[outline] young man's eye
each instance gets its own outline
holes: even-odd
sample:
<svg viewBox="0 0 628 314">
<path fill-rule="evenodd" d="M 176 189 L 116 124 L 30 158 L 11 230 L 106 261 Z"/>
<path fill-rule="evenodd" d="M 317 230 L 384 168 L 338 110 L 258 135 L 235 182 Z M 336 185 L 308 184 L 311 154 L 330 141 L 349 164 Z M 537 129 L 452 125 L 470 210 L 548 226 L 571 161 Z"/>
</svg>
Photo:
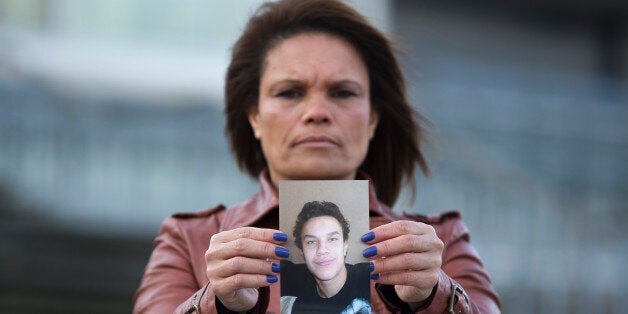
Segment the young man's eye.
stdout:
<svg viewBox="0 0 628 314">
<path fill-rule="evenodd" d="M 304 243 L 307 245 L 312 245 L 316 243 L 316 241 L 314 240 L 309 240 Z"/>
<path fill-rule="evenodd" d="M 332 238 L 330 238 L 330 240 L 331 242 L 336 241 L 339 239 L 334 237 Z"/>
</svg>

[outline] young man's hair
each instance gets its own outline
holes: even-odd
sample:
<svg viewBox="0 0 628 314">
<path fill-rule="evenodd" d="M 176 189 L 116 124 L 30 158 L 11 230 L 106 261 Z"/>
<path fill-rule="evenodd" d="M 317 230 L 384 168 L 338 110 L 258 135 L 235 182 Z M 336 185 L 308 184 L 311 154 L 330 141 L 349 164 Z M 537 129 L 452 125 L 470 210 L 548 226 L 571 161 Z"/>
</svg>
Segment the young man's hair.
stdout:
<svg viewBox="0 0 628 314">
<path fill-rule="evenodd" d="M 314 201 L 305 203 L 301 211 L 297 217 L 296 223 L 293 230 L 293 234 L 296 246 L 300 249 L 303 249 L 302 244 L 302 236 L 301 234 L 304 226 L 307 221 L 312 218 L 324 216 L 330 216 L 336 219 L 342 228 L 343 236 L 343 241 L 348 240 L 350 230 L 349 223 L 345 218 L 336 204 L 326 201 Z"/>
</svg>

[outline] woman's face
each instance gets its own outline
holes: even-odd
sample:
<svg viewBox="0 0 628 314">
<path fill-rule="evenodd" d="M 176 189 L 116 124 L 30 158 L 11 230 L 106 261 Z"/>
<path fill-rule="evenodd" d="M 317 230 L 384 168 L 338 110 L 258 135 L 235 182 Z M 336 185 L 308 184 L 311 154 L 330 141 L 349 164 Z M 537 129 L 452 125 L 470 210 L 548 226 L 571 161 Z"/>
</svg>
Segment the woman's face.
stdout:
<svg viewBox="0 0 628 314">
<path fill-rule="evenodd" d="M 346 271 L 344 264 L 344 260 L 348 246 L 348 242 L 344 239 L 341 225 L 333 216 L 320 216 L 309 219 L 304 225 L 301 233 L 302 249 L 302 254 L 308 269 L 318 281 L 325 281 L 342 279 L 343 283 L 338 283 L 341 287 L 344 282 Z"/>
<path fill-rule="evenodd" d="M 320 33 L 305 33 L 284 40 L 268 52 L 263 68 L 260 85 L 258 106 L 249 112 L 249 119 L 256 136 L 261 142 L 262 149 L 267 161 L 272 181 L 276 185 L 281 179 L 354 179 L 358 168 L 365 158 L 370 140 L 373 136 L 378 120 L 377 114 L 371 110 L 369 77 L 366 67 L 358 53 L 351 45 L 337 37 Z"/>
</svg>

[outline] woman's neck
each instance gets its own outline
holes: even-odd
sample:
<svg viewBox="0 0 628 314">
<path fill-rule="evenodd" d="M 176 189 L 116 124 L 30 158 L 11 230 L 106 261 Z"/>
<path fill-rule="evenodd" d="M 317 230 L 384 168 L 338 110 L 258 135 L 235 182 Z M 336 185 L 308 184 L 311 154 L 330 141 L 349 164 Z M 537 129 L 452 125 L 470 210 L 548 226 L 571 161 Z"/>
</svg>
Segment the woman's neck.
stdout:
<svg viewBox="0 0 628 314">
<path fill-rule="evenodd" d="M 329 280 L 323 281 L 316 279 L 317 289 L 318 294 L 323 298 L 329 298 L 335 295 L 341 290 L 345 283 L 347 279 L 347 271 L 346 267 L 343 267 L 340 273 L 334 278 Z"/>
</svg>

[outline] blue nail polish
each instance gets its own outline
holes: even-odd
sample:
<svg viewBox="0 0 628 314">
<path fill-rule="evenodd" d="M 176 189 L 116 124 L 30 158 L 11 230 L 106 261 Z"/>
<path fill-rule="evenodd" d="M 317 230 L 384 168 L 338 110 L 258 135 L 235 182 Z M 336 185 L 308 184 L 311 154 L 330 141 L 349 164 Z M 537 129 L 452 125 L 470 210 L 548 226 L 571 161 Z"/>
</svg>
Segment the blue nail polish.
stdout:
<svg viewBox="0 0 628 314">
<path fill-rule="evenodd" d="M 361 237 L 361 241 L 364 242 L 368 242 L 374 239 L 375 237 L 374 232 L 368 232 Z"/>
<path fill-rule="evenodd" d="M 280 265 L 276 263 L 272 263 L 272 267 L 271 265 L 272 271 L 274 273 L 279 273 L 280 271 Z"/>
<path fill-rule="evenodd" d="M 375 246 L 371 246 L 364 250 L 363 251 L 363 256 L 367 258 L 377 255 L 377 247 Z"/>
<path fill-rule="evenodd" d="M 274 283 L 278 281 L 278 278 L 275 276 L 271 275 L 267 275 L 267 282 L 270 283 Z"/>
<path fill-rule="evenodd" d="M 370 262 L 369 269 L 370 272 L 373 272 L 374 270 L 374 263 L 372 262 Z"/>
<path fill-rule="evenodd" d="M 275 251 L 276 256 L 285 258 L 290 256 L 290 251 L 286 248 L 281 247 L 277 247 L 276 246 Z"/>
<path fill-rule="evenodd" d="M 273 234 L 273 238 L 275 241 L 286 242 L 288 239 L 288 235 L 284 233 L 283 233 L 278 232 Z"/>
<path fill-rule="evenodd" d="M 379 274 L 371 274 L 370 277 L 370 279 L 374 280 L 378 280 L 379 278 Z"/>
</svg>

